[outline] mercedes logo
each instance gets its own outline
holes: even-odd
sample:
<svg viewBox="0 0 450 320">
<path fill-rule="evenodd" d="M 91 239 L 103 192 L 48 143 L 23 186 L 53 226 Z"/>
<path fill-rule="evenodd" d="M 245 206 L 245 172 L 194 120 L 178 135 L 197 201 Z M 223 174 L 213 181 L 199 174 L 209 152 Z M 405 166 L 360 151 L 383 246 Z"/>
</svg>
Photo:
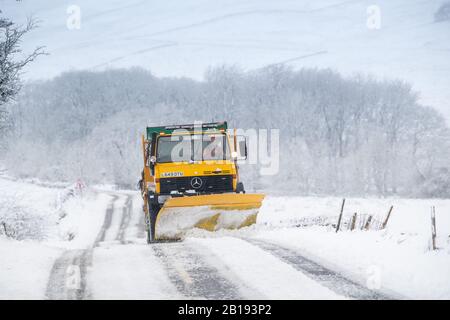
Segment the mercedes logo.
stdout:
<svg viewBox="0 0 450 320">
<path fill-rule="evenodd" d="M 202 185 L 203 183 L 202 179 L 198 177 L 193 177 L 195 178 L 192 178 L 190 182 L 191 186 L 195 189 L 199 189 Z"/>
</svg>

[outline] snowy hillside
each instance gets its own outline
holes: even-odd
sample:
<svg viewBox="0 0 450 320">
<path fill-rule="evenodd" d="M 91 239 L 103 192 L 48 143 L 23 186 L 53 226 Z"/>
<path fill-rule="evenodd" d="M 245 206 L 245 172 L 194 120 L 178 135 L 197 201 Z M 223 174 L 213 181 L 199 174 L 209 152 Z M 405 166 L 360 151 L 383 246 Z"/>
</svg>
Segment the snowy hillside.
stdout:
<svg viewBox="0 0 450 320">
<path fill-rule="evenodd" d="M 33 15 L 41 20 L 41 28 L 29 35 L 24 47 L 29 50 L 39 45 L 45 45 L 50 55 L 41 59 L 41 63 L 30 65 L 26 78 L 36 79 L 53 77 L 63 71 L 78 69 L 99 70 L 111 67 L 143 66 L 159 76 L 184 76 L 201 78 L 207 67 L 222 64 L 236 64 L 246 69 L 254 69 L 273 64 L 284 63 L 296 67 L 330 67 L 346 74 L 357 72 L 372 73 L 379 77 L 400 78 L 412 83 L 415 89 L 421 91 L 422 103 L 436 107 L 450 119 L 450 77 L 449 42 L 450 26 L 448 21 L 435 23 L 433 16 L 444 0 L 381 0 L 376 2 L 380 11 L 380 29 L 368 29 L 367 24 L 368 17 L 367 8 L 374 3 L 368 0 L 350 1 L 337 0 L 245 1 L 236 0 L 218 1 L 189 0 L 183 1 L 77 1 L 81 15 L 81 29 L 70 30 L 65 26 L 68 16 L 67 9 L 71 2 L 55 0 L 47 1 L 35 1 L 29 0 L 15 1 L 1 0 L 0 7 L 5 15 L 22 22 L 26 16 Z"/>
</svg>

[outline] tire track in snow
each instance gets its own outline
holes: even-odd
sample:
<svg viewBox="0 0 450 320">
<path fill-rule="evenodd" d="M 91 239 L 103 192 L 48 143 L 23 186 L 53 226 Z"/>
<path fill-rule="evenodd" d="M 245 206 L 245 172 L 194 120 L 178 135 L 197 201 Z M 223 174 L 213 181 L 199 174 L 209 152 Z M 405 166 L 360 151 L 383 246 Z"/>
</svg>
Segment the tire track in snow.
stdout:
<svg viewBox="0 0 450 320">
<path fill-rule="evenodd" d="M 104 241 L 105 239 L 107 230 L 109 229 L 112 223 L 112 218 L 114 211 L 115 207 L 114 204 L 117 200 L 119 198 L 115 195 L 112 195 L 113 198 L 110 204 L 107 209 L 103 225 L 95 241 L 94 246 L 94 247 L 99 245 L 99 243 Z"/>
<path fill-rule="evenodd" d="M 92 266 L 93 249 L 105 240 L 106 234 L 112 224 L 112 220 L 115 209 L 115 203 L 118 199 L 118 196 L 114 195 L 106 211 L 104 221 L 100 231 L 96 239 L 91 248 L 65 251 L 55 262 L 50 273 L 46 291 L 46 295 L 47 299 L 56 300 L 81 300 L 91 298 L 87 286 L 87 275 L 88 267 Z M 122 223 L 126 223 L 127 219 L 122 219 Z M 123 210 L 124 215 L 127 210 L 125 207 Z M 116 237 L 120 237 L 119 233 Z"/>
<path fill-rule="evenodd" d="M 243 238 L 239 238 L 266 251 L 294 267 L 294 268 L 338 294 L 349 298 L 363 300 L 391 300 L 393 298 L 373 290 L 371 290 L 355 282 L 348 279 L 342 275 L 323 266 L 301 255 L 295 251 L 278 245 L 273 243 L 257 239 Z"/>
<path fill-rule="evenodd" d="M 187 298 L 212 299 L 243 299 L 236 285 L 220 274 L 219 270 L 212 265 L 206 262 L 200 254 L 196 252 L 196 248 L 185 243 L 176 241 L 177 242 L 168 242 L 154 243 L 149 246 L 152 250 L 154 255 L 159 259 L 166 270 L 170 280 L 181 294 Z M 145 224 L 143 217 L 138 225 L 138 237 L 144 232 Z"/>
<path fill-rule="evenodd" d="M 171 299 L 183 297 L 168 277 L 165 267 L 145 240 L 145 235 L 141 229 L 143 218 L 140 196 L 128 194 L 126 201 L 120 200 L 120 210 L 113 210 L 116 217 L 111 220 L 117 222 L 117 215 L 121 216 L 120 228 L 115 238 L 110 241 L 107 236 L 105 242 L 98 245 L 93 252 L 93 266 L 88 275 L 89 294 L 95 299 L 104 299 L 108 300 L 125 299 Z"/>
<path fill-rule="evenodd" d="M 146 229 L 144 218 L 145 220 L 145 216 L 143 213 L 141 218 L 140 216 L 139 222 L 137 225 L 137 238 L 144 239 L 146 238 Z"/>
<path fill-rule="evenodd" d="M 56 300 L 81 300 L 89 296 L 86 289 L 86 277 L 87 267 L 90 263 L 92 255 L 90 250 L 68 250 L 63 253 L 55 262 L 52 268 L 46 291 L 46 295 L 47 299 Z"/>
<path fill-rule="evenodd" d="M 231 282 L 220 274 L 216 268 L 206 263 L 202 257 L 196 253 L 194 248 L 184 243 L 161 243 L 150 245 L 158 259 L 159 258 L 166 269 L 170 279 L 180 293 L 188 298 L 199 299 L 243 299 L 236 285 Z"/>
<path fill-rule="evenodd" d="M 122 220 L 119 229 L 119 231 L 116 237 L 116 240 L 120 241 L 121 244 L 127 244 L 125 237 L 126 235 L 126 231 L 129 226 L 131 218 L 132 212 L 132 197 L 128 195 L 125 204 L 122 209 Z"/>
<path fill-rule="evenodd" d="M 124 216 L 127 212 L 126 206 L 127 207 L 128 196 L 121 194 L 113 195 L 114 199 L 112 206 L 108 208 L 106 217 L 105 218 L 105 224 L 102 228 L 101 232 L 101 236 L 97 242 L 97 247 L 101 243 L 118 242 L 121 231 L 123 227 L 123 223 L 127 222 L 126 221 L 126 217 L 124 221 Z"/>
</svg>

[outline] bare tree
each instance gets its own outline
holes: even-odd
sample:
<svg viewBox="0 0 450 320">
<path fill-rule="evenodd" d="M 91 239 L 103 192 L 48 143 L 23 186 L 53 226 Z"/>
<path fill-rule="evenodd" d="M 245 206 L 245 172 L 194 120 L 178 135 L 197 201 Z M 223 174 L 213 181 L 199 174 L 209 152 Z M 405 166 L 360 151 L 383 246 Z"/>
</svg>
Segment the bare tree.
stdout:
<svg viewBox="0 0 450 320">
<path fill-rule="evenodd" d="M 0 17 L 0 107 L 15 96 L 21 88 L 20 77 L 21 71 L 26 65 L 34 60 L 40 55 L 44 54 L 43 47 L 38 47 L 31 53 L 19 59 L 16 58 L 22 51 L 20 46 L 23 36 L 30 31 L 37 27 L 37 21 L 34 19 L 29 19 L 25 26 L 18 25 L 7 19 Z"/>
</svg>

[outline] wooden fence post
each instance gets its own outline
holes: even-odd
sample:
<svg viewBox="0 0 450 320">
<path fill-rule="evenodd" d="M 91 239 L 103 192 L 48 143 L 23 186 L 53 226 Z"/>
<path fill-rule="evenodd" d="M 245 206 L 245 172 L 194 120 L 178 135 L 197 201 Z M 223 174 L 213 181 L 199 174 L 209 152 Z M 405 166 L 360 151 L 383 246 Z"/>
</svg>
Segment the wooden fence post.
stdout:
<svg viewBox="0 0 450 320">
<path fill-rule="evenodd" d="M 343 213 L 345 204 L 345 197 L 342 202 L 341 209 L 337 224 L 336 229 L 336 234 L 339 231 L 341 223 Z"/>
<path fill-rule="evenodd" d="M 385 229 L 387 225 L 389 219 L 391 215 L 393 208 L 393 206 L 391 206 L 389 210 L 388 215 L 387 215 L 385 220 L 382 225 L 382 228 L 380 229 Z"/>
<path fill-rule="evenodd" d="M 371 221 L 372 219 L 372 215 L 369 215 L 369 216 L 365 224 L 364 228 L 365 230 L 369 230 Z"/>
<path fill-rule="evenodd" d="M 366 222 L 366 215 L 361 215 L 360 218 L 359 226 L 360 230 L 363 230 L 364 226 Z"/>
<path fill-rule="evenodd" d="M 436 250 L 436 225 L 435 212 L 435 208 L 436 207 L 432 206 L 431 211 L 431 222 L 432 240 L 432 250 Z"/>
<path fill-rule="evenodd" d="M 355 228 L 355 226 L 357 218 L 357 213 L 354 213 L 354 214 L 351 221 L 351 226 L 350 230 L 353 231 Z"/>
</svg>

